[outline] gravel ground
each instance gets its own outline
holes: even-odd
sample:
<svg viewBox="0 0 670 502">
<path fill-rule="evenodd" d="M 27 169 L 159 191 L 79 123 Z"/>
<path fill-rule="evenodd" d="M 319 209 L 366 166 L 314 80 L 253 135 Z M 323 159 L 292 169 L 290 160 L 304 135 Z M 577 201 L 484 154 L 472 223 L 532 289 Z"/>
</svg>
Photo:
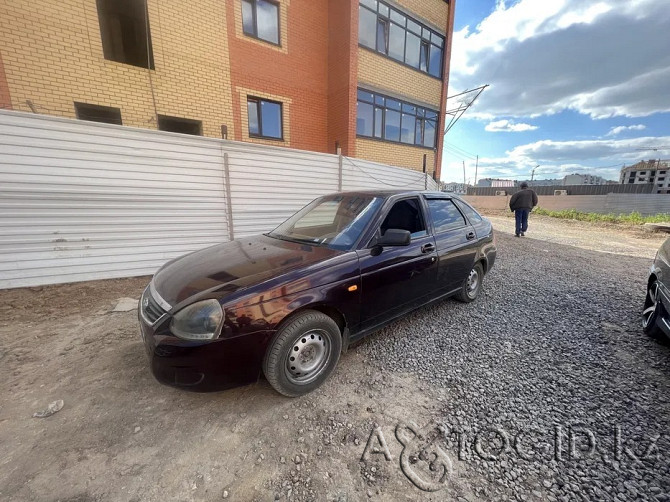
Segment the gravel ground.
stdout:
<svg viewBox="0 0 670 502">
<path fill-rule="evenodd" d="M 650 259 L 609 253 L 609 241 L 594 250 L 542 240 L 567 233 L 558 221 L 543 234 L 537 224 L 533 238 L 517 239 L 503 232 L 497 234 L 499 253 L 497 264 L 485 280 L 483 295 L 471 305 L 449 300 L 417 311 L 367 339 L 343 356 L 333 377 L 313 394 L 291 401 L 275 394 L 264 379 L 252 386 L 214 394 L 193 394 L 159 385 L 151 377 L 137 333 L 136 312 L 110 313 L 118 297 L 138 297 L 148 278 L 0 291 L 0 499 L 10 501 L 305 500 L 351 501 L 372 500 L 670 500 L 668 376 L 670 372 L 670 347 L 643 335 L 638 321 Z M 64 401 L 63 409 L 47 419 L 31 417 L 57 398 Z M 602 238 L 602 229 L 590 226 L 576 233 L 596 244 Z M 662 238 L 641 240 L 642 256 L 650 254 Z"/>
<path fill-rule="evenodd" d="M 613 255 L 533 239 L 499 236 L 499 257 L 496 266 L 486 280 L 484 296 L 471 306 L 448 302 L 396 325 L 385 334 L 370 339 L 363 349 L 380 371 L 406 371 L 447 392 L 449 398 L 440 411 L 442 442 L 458 453 L 458 437 L 464 438 L 461 457 L 491 484 L 475 494 L 498 500 L 623 500 L 644 499 L 669 500 L 670 480 L 668 436 L 670 354 L 667 345 L 647 338 L 641 332 L 639 318 L 649 260 Z M 474 438 L 481 437 L 482 454 L 474 450 Z"/>
</svg>

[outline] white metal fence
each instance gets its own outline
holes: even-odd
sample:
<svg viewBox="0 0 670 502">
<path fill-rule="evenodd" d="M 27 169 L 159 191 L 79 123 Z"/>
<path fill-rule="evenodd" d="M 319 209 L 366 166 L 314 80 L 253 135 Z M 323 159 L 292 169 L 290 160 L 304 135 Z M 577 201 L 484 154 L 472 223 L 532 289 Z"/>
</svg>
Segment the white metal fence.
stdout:
<svg viewBox="0 0 670 502">
<path fill-rule="evenodd" d="M 436 182 L 415 171 L 334 155 L 131 128 L 0 110 L 0 289 L 151 274 L 168 259 L 227 239 L 270 230 L 314 198 L 333 191 L 385 188 L 437 189 Z"/>
</svg>

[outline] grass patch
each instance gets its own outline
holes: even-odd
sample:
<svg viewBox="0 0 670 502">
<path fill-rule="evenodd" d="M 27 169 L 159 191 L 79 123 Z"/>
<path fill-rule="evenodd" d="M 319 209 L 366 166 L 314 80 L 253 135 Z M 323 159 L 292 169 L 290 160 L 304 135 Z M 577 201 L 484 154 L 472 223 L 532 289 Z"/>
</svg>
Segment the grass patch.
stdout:
<svg viewBox="0 0 670 502">
<path fill-rule="evenodd" d="M 643 216 L 638 212 L 634 212 L 627 214 L 606 214 L 582 212 L 573 209 L 556 211 L 548 210 L 539 207 L 533 210 L 534 214 L 542 215 L 562 219 L 567 219 L 597 223 L 611 223 L 633 225 L 641 225 L 645 223 L 657 223 L 670 222 L 670 214 L 665 213 L 648 216 Z"/>
</svg>

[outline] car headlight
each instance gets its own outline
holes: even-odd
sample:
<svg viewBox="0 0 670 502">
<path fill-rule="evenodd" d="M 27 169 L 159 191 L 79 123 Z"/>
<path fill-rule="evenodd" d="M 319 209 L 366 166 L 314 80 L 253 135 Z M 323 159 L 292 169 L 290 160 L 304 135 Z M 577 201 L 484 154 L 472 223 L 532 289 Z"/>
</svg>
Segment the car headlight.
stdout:
<svg viewBox="0 0 670 502">
<path fill-rule="evenodd" d="M 194 303 L 182 309 L 173 316 L 171 323 L 171 331 L 177 337 L 189 340 L 210 340 L 214 338 L 220 326 L 224 319 L 224 312 L 218 301 L 214 299 L 210 299 Z"/>
</svg>

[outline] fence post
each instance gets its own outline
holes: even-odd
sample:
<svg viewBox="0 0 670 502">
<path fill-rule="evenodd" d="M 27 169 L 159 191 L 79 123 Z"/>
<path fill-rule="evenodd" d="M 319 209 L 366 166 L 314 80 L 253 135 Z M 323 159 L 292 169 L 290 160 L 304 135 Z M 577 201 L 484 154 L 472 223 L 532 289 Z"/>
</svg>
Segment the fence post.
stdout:
<svg viewBox="0 0 670 502">
<path fill-rule="evenodd" d="M 427 165 L 427 154 L 423 154 L 423 164 L 424 184 L 424 190 L 427 190 L 428 186 L 428 182 Z"/>
<path fill-rule="evenodd" d="M 228 153 L 224 153 L 223 157 L 224 163 L 224 172 L 225 192 L 227 211 L 227 216 L 229 240 L 234 240 L 234 225 L 232 204 L 231 195 L 230 179 L 229 164 L 229 158 Z"/>
<path fill-rule="evenodd" d="M 342 191 L 343 185 L 343 156 L 340 151 L 339 155 L 338 156 L 338 187 L 337 192 Z"/>
</svg>

